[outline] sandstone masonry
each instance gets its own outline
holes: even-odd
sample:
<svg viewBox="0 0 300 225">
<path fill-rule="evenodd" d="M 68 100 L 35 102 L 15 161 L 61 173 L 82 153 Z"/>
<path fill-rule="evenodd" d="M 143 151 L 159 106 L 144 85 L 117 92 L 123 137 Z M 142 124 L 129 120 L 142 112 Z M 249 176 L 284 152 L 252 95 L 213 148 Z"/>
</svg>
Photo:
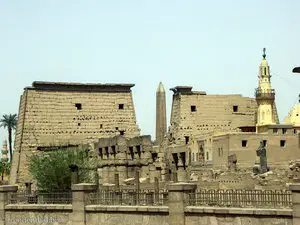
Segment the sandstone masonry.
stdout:
<svg viewBox="0 0 300 225">
<path fill-rule="evenodd" d="M 64 146 L 97 142 L 98 138 L 111 137 L 117 135 L 121 135 L 127 137 L 134 137 L 139 135 L 140 131 L 136 123 L 136 118 L 131 89 L 135 85 L 131 84 L 91 84 L 69 83 L 33 82 L 32 87 L 26 87 L 20 100 L 19 115 L 17 126 L 15 142 L 15 148 L 10 178 L 10 183 L 23 183 L 30 180 L 27 167 L 28 163 L 28 156 L 39 150 L 44 149 L 48 146 Z"/>
</svg>

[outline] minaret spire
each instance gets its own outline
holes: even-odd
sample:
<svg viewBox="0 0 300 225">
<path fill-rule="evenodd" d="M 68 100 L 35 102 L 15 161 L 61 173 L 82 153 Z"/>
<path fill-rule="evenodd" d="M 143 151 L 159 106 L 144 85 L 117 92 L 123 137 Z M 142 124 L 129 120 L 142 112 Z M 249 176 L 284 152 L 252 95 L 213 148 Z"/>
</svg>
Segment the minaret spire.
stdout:
<svg viewBox="0 0 300 225">
<path fill-rule="evenodd" d="M 156 92 L 156 144 L 161 144 L 167 131 L 166 116 L 166 101 L 165 90 L 163 85 L 162 82 L 160 82 Z"/>
<path fill-rule="evenodd" d="M 263 48 L 263 56 L 262 54 L 264 60 L 265 58 L 266 60 L 266 48 Z"/>
<path fill-rule="evenodd" d="M 264 127 L 265 125 L 276 124 L 278 121 L 278 117 L 276 108 L 275 103 L 275 90 L 271 88 L 271 80 L 270 69 L 268 63 L 266 59 L 266 48 L 263 48 L 263 58 L 260 64 L 259 69 L 259 74 L 258 79 L 259 77 L 258 87 L 255 92 L 257 104 L 258 104 L 257 123 L 257 132 L 261 132 L 265 130 Z"/>
</svg>

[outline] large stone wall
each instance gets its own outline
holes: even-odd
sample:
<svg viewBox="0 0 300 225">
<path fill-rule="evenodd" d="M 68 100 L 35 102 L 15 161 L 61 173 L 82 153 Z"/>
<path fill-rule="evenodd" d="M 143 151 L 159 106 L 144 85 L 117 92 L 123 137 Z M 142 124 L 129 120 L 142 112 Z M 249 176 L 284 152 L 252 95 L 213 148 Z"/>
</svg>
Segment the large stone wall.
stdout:
<svg viewBox="0 0 300 225">
<path fill-rule="evenodd" d="M 5 225 L 18 225 L 29 224 L 38 225 L 42 224 L 57 225 L 71 225 L 72 205 L 22 205 L 16 204 L 18 205 L 7 205 L 5 208 Z"/>
<path fill-rule="evenodd" d="M 86 220 L 88 225 L 99 225 L 103 224 L 110 225 L 141 225 L 139 224 L 148 225 L 169 225 L 168 220 L 168 207 L 161 207 L 135 206 L 137 207 L 131 206 L 87 206 L 86 209 L 87 213 L 86 216 Z"/>
<path fill-rule="evenodd" d="M 183 92 L 181 87 L 176 87 L 172 89 L 174 91 L 172 107 L 170 136 L 176 144 L 186 144 L 186 136 L 190 141 L 192 137 L 196 137 L 215 130 L 228 131 L 238 130 L 238 127 L 247 126 L 255 126 L 256 122 L 256 117 L 257 105 L 254 98 L 243 97 L 240 95 L 208 95 L 204 92 L 192 92 L 191 87 L 187 88 L 185 87 Z"/>
<path fill-rule="evenodd" d="M 47 146 L 73 145 L 75 144 L 92 143 L 103 137 L 111 137 L 120 134 L 126 137 L 134 137 L 139 135 L 139 130 L 137 124 L 131 90 L 129 89 L 134 85 L 116 84 L 103 85 L 97 84 L 82 84 L 34 82 L 33 87 L 25 88 L 24 93 L 21 98 L 15 142 L 15 148 L 10 179 L 10 183 L 22 183 L 28 181 L 27 157 L 37 150 Z"/>
<path fill-rule="evenodd" d="M 254 209 L 228 208 L 206 207 L 194 207 L 190 206 L 185 208 L 185 224 L 188 225 L 271 225 L 293 225 L 292 212 L 290 209 Z M 147 225 L 169 225 L 169 218 L 168 207 L 144 206 L 95 206 L 91 205 L 86 207 L 86 222 L 81 224 L 92 225 L 99 225 L 103 224 L 110 225 L 138 225 L 142 224 Z M 72 225 L 72 205 L 7 205 L 5 215 L 5 225 L 41 224 L 58 225 Z"/>
</svg>

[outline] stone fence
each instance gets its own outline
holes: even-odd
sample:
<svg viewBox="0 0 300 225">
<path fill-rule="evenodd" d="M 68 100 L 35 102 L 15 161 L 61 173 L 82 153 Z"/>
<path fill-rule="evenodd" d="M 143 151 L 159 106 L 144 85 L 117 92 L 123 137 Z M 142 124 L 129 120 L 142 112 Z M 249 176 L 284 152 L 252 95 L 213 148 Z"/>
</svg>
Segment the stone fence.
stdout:
<svg viewBox="0 0 300 225">
<path fill-rule="evenodd" d="M 277 201 L 281 204 L 287 202 L 283 207 L 264 208 L 252 207 L 248 208 L 224 205 L 206 205 L 198 204 L 199 199 L 199 195 L 203 194 L 196 190 L 196 185 L 191 183 L 176 183 L 168 185 L 167 201 L 165 192 L 160 192 L 153 195 L 145 193 L 141 195 L 136 195 L 132 198 L 132 194 L 118 195 L 117 201 L 113 204 L 104 202 L 103 193 L 96 191 L 97 187 L 93 184 L 76 184 L 72 186 L 72 193 L 71 204 L 65 204 L 65 202 L 46 204 L 42 201 L 36 200 L 30 204 L 10 201 L 12 194 L 17 192 L 17 186 L 8 185 L 0 186 L 0 225 L 20 224 L 79 225 L 138 225 L 142 224 L 147 225 L 223 225 L 227 224 L 240 225 L 246 224 L 253 225 L 296 225 L 300 224 L 300 184 L 294 184 L 290 186 L 292 199 L 289 199 L 289 193 L 280 193 L 280 195 L 263 195 L 262 199 L 266 198 L 284 198 Z M 223 195 L 222 191 L 213 197 L 218 196 L 218 201 L 223 201 L 227 194 Z M 244 196 L 245 193 L 240 194 L 232 193 L 236 196 Z"/>
</svg>

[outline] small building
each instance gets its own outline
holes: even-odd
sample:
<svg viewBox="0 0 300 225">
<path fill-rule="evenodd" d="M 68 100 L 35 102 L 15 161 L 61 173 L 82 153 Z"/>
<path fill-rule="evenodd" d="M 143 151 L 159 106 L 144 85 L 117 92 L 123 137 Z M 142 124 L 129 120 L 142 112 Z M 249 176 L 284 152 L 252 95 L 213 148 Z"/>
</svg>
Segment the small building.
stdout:
<svg viewBox="0 0 300 225">
<path fill-rule="evenodd" d="M 268 132 L 259 134 L 255 133 L 238 132 L 234 133 L 217 134 L 210 136 L 211 142 L 209 144 L 209 148 L 204 150 L 206 152 L 211 152 L 212 156 L 212 165 L 216 168 L 229 168 L 230 156 L 235 156 L 236 160 L 236 166 L 239 167 L 250 168 L 254 165 L 257 158 L 256 152 L 262 140 L 267 152 L 267 158 L 269 166 L 283 167 L 287 167 L 289 161 L 300 157 L 300 140 L 299 135 L 295 129 L 290 125 L 268 125 Z"/>
</svg>

